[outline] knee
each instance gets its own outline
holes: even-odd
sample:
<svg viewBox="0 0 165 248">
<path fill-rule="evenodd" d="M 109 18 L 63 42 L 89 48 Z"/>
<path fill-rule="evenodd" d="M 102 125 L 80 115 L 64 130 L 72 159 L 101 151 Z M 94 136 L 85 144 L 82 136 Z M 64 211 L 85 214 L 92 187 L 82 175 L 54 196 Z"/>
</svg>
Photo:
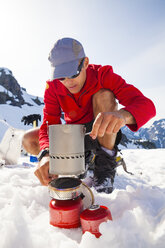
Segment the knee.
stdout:
<svg viewBox="0 0 165 248">
<path fill-rule="evenodd" d="M 93 106 L 96 107 L 103 107 L 103 105 L 108 107 L 112 109 L 111 111 L 116 110 L 117 110 L 117 104 L 114 94 L 110 90 L 106 89 L 101 89 L 93 95 L 93 100 L 92 98 L 93 104 Z"/>
<path fill-rule="evenodd" d="M 34 154 L 38 152 L 39 152 L 39 129 L 37 128 L 35 129 L 34 129 L 26 131 L 24 135 L 23 136 L 22 140 L 22 144 L 24 148 L 26 151 Z"/>
<path fill-rule="evenodd" d="M 32 138 L 29 132 L 25 132 L 25 134 L 23 136 L 22 140 L 22 144 L 24 147 L 25 149 L 29 144 L 30 146 L 31 141 L 32 143 Z"/>
</svg>

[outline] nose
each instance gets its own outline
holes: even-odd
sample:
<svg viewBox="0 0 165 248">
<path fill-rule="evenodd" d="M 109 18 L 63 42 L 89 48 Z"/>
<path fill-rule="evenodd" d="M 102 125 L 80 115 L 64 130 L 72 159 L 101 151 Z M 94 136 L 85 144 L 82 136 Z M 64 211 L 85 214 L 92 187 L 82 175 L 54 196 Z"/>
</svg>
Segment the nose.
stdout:
<svg viewBox="0 0 165 248">
<path fill-rule="evenodd" d="M 73 79 L 69 78 L 65 78 L 65 79 L 64 83 L 67 84 L 68 84 L 72 83 Z"/>
</svg>

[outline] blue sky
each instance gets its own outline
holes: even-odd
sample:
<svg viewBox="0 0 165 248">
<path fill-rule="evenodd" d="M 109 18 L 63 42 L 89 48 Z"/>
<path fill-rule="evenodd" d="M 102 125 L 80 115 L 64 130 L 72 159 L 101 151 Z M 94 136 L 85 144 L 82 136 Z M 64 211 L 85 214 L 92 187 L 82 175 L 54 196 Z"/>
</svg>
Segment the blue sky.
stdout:
<svg viewBox="0 0 165 248">
<path fill-rule="evenodd" d="M 112 65 L 116 73 L 121 75 L 127 82 L 133 84 L 154 101 L 157 107 L 158 117 L 162 118 L 165 117 L 164 98 L 165 83 L 164 85 L 165 72 L 165 0 L 13 0 L 0 0 L 0 21 L 1 25 L 0 34 L 0 67 L 6 67 L 11 70 L 21 86 L 26 88 L 28 93 L 36 95 L 43 96 L 45 85 L 45 81 L 49 79 L 50 71 L 50 66 L 47 59 L 50 50 L 56 40 L 62 37 L 72 37 L 78 39 L 84 46 L 87 55 L 92 63 L 105 65 L 106 64 Z"/>
</svg>

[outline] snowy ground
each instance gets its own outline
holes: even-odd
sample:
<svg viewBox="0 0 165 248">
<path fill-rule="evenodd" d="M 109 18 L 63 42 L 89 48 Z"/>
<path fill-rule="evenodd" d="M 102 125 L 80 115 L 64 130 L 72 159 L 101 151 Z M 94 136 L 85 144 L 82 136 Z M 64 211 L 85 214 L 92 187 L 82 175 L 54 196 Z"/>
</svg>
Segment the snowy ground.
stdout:
<svg viewBox="0 0 165 248">
<path fill-rule="evenodd" d="M 107 206 L 111 210 L 113 221 L 101 224 L 100 229 L 103 235 L 98 240 L 91 233 L 86 233 L 82 236 L 81 228 L 67 230 L 54 227 L 49 225 L 49 210 L 48 205 L 50 200 L 47 188 L 40 185 L 33 174 L 35 167 L 33 166 L 25 168 L 17 165 L 12 168 L 0 168 L 0 248 L 75 248 L 79 247 L 88 248 L 94 247 L 95 248 L 107 248 L 111 247 L 116 248 L 120 247 L 125 248 L 149 248 L 153 247 L 158 248 L 163 248 L 165 243 L 165 161 L 164 157 L 165 149 L 158 149 L 156 150 L 123 150 L 124 157 L 127 163 L 128 170 L 135 174 L 132 176 L 125 173 L 122 168 L 118 168 L 115 184 L 116 188 L 112 194 L 108 195 L 103 193 L 98 194 L 93 190 L 95 197 L 95 203 Z"/>
</svg>

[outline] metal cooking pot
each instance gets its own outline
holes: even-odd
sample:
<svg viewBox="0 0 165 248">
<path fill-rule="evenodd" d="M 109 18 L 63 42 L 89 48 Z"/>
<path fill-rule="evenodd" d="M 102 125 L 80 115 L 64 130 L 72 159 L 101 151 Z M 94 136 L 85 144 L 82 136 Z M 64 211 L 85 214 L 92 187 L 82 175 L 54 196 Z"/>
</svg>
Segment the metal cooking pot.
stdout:
<svg viewBox="0 0 165 248">
<path fill-rule="evenodd" d="M 50 125 L 49 128 L 49 147 L 50 159 L 49 172 L 50 174 L 63 175 L 79 175 L 84 173 L 85 171 L 84 144 L 85 130 L 85 126 L 83 125 L 76 125 L 78 124 L 70 125 L 66 124 L 66 125 L 59 124 L 57 125 Z"/>
</svg>

